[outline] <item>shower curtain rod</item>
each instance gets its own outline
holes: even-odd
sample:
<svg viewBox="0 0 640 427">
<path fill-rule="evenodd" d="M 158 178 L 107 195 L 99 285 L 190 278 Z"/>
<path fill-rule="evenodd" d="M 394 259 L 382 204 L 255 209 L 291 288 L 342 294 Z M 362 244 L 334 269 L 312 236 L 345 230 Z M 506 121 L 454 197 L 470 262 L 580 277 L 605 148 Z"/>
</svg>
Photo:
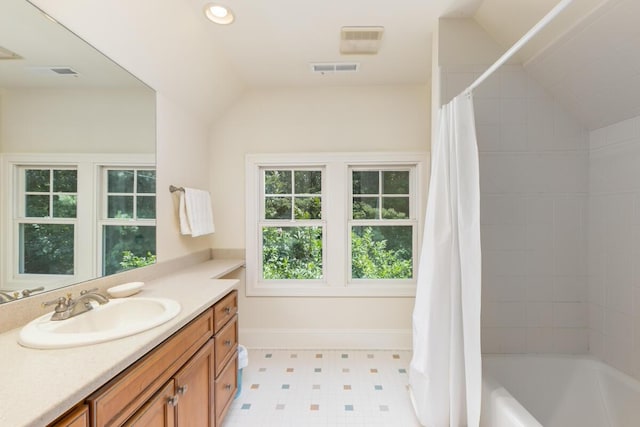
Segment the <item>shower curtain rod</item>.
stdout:
<svg viewBox="0 0 640 427">
<path fill-rule="evenodd" d="M 569 5 L 574 0 L 562 0 L 519 40 L 508 50 L 491 66 L 466 89 L 462 92 L 465 94 L 470 93 L 486 80 L 490 76 L 501 66 L 505 63 L 541 30 L 547 25 Z"/>
</svg>

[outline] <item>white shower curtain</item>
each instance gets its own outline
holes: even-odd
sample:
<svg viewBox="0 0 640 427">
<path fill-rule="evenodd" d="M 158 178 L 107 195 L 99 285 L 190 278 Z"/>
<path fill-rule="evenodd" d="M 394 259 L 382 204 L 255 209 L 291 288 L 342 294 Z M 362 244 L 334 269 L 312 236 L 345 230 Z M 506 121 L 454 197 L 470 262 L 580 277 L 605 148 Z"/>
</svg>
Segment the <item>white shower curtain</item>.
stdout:
<svg viewBox="0 0 640 427">
<path fill-rule="evenodd" d="M 415 411 L 421 424 L 428 427 L 479 426 L 482 381 L 480 337 L 481 273 L 479 170 L 472 94 L 462 94 L 440 109 L 438 139 L 432 147 L 432 168 L 423 240 L 417 279 L 417 289 L 413 317 L 413 356 L 410 367 L 410 387 Z"/>
</svg>

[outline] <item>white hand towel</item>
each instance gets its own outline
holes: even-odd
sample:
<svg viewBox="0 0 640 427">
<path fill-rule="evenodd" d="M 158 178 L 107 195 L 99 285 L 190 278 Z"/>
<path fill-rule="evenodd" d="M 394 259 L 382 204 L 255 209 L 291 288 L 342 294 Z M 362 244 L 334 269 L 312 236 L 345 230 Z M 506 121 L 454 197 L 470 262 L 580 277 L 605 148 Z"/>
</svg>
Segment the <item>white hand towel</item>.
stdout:
<svg viewBox="0 0 640 427">
<path fill-rule="evenodd" d="M 190 188 L 184 188 L 184 192 L 180 192 L 179 217 L 181 234 L 195 237 L 212 233 L 215 231 L 215 227 L 213 218 L 210 195 L 207 191 Z"/>
</svg>

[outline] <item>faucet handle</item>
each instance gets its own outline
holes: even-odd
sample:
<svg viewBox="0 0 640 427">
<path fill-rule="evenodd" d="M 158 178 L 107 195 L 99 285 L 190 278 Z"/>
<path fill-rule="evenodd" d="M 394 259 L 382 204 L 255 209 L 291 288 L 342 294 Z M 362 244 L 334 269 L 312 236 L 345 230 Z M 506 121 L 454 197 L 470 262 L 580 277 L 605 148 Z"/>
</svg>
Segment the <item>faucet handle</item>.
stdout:
<svg viewBox="0 0 640 427">
<path fill-rule="evenodd" d="M 55 311 L 58 312 L 65 311 L 68 307 L 69 302 L 68 302 L 67 298 L 63 297 L 59 297 L 59 298 L 50 301 L 44 302 L 41 304 L 43 308 L 52 305 L 56 304 Z M 69 300 L 71 294 L 68 294 Z"/>
<path fill-rule="evenodd" d="M 89 289 L 83 290 L 80 293 L 81 296 L 90 293 L 96 292 L 100 289 L 96 287 L 96 288 Z"/>
</svg>

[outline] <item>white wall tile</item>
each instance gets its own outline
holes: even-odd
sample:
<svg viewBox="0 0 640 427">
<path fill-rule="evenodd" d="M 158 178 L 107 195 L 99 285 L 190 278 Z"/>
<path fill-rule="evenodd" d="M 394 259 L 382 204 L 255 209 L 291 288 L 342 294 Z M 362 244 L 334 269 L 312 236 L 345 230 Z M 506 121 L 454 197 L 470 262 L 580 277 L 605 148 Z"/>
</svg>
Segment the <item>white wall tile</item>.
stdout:
<svg viewBox="0 0 640 427">
<path fill-rule="evenodd" d="M 526 349 L 527 353 L 554 353 L 553 329 L 551 328 L 526 328 Z"/>
<path fill-rule="evenodd" d="M 634 323 L 633 316 L 611 309 L 605 311 L 604 320 L 604 334 L 614 337 L 617 339 L 632 342 L 633 340 L 633 331 Z"/>
<path fill-rule="evenodd" d="M 587 278 L 584 276 L 554 276 L 554 291 L 553 302 L 587 302 Z"/>
<path fill-rule="evenodd" d="M 529 275 L 524 278 L 525 284 L 526 302 L 553 302 L 554 290 L 553 276 L 537 276 Z"/>
<path fill-rule="evenodd" d="M 549 302 L 528 302 L 526 305 L 527 323 L 527 327 L 534 328 L 549 328 L 553 327 L 553 304 Z"/>
<path fill-rule="evenodd" d="M 586 304 L 580 303 L 553 303 L 553 326 L 561 328 L 587 328 L 588 317 L 586 308 Z"/>
<path fill-rule="evenodd" d="M 587 328 L 554 328 L 553 331 L 554 351 L 559 353 L 578 354 L 586 353 L 588 349 L 588 335 Z"/>
<path fill-rule="evenodd" d="M 484 194 L 481 198 L 481 224 L 485 225 L 525 225 L 525 200 L 521 197 L 517 195 L 502 195 Z"/>
<path fill-rule="evenodd" d="M 595 304 L 590 303 L 588 306 L 588 325 L 591 330 L 596 331 L 600 333 L 604 332 L 604 310 L 602 306 Z"/>
<path fill-rule="evenodd" d="M 638 136 L 637 121 L 636 117 L 631 119 L 625 120 L 604 128 L 607 143 L 610 144 L 634 138 L 634 137 Z"/>
</svg>

